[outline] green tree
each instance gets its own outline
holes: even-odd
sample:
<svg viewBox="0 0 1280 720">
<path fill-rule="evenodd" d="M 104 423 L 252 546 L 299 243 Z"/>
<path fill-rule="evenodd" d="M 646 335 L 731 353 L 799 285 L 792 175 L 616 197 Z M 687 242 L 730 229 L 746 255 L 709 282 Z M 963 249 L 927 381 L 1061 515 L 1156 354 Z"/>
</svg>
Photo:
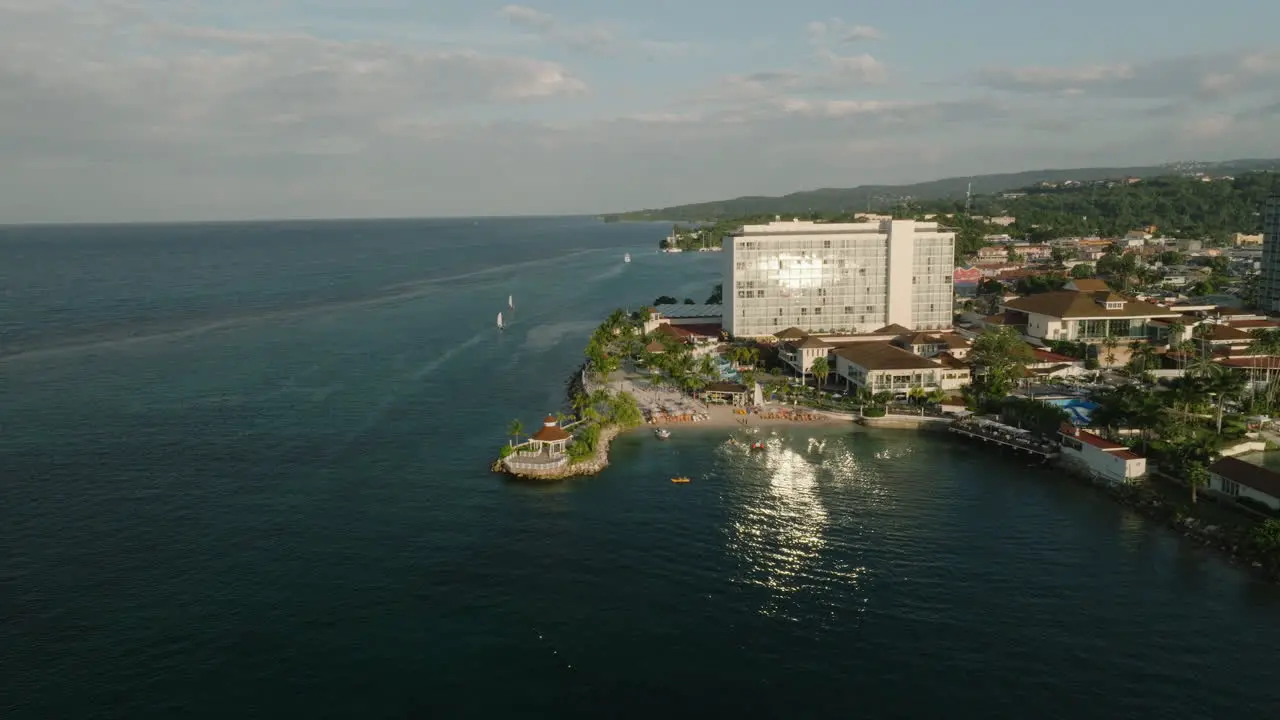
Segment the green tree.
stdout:
<svg viewBox="0 0 1280 720">
<path fill-rule="evenodd" d="M 976 338 L 969 356 L 981 370 L 973 385 L 981 396 L 996 398 L 1006 396 L 1025 375 L 1026 366 L 1034 360 L 1032 349 L 1012 327 L 1003 326 L 996 328 L 989 328 Z"/>
<path fill-rule="evenodd" d="M 519 419 L 513 419 L 509 424 L 508 429 L 508 433 L 512 438 L 511 444 L 519 444 L 519 439 L 524 431 L 523 422 Z"/>
<path fill-rule="evenodd" d="M 723 300 L 723 283 L 717 283 L 714 287 L 712 292 L 704 304 L 722 304 Z"/>
<path fill-rule="evenodd" d="M 826 382 L 830 373 L 829 361 L 824 357 L 818 357 L 812 363 L 810 369 L 815 378 L 815 386 L 821 388 Z"/>
<path fill-rule="evenodd" d="M 1093 264 L 1081 263 L 1072 267 L 1070 273 L 1071 277 L 1075 279 L 1085 279 L 1094 277 L 1095 273 Z"/>
</svg>

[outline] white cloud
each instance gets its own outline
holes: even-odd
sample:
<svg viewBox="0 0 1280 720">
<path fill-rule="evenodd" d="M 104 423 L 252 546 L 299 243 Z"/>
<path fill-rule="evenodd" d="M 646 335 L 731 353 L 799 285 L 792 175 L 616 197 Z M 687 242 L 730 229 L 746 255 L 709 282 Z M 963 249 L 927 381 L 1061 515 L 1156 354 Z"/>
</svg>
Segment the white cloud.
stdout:
<svg viewBox="0 0 1280 720">
<path fill-rule="evenodd" d="M 1156 99 L 1197 97 L 1210 99 L 1274 88 L 1280 81 L 1280 52 L 1247 52 L 1171 57 L 1138 63 L 1092 64 L 1073 67 L 988 67 L 978 73 L 977 83 L 991 88 L 1011 92 L 1042 93 L 1074 92 L 1078 94 L 1117 98 Z"/>
<path fill-rule="evenodd" d="M 617 31 L 609 26 L 601 24 L 571 25 L 562 23 L 549 14 L 530 7 L 517 5 L 506 5 L 499 11 L 500 15 L 514 25 L 554 42 L 558 42 L 577 49 L 599 52 L 615 49 L 619 39 Z"/>
<path fill-rule="evenodd" d="M 830 65 L 834 74 L 829 80 L 839 83 L 872 84 L 880 84 L 886 82 L 888 74 L 886 66 L 869 54 L 865 53 L 849 56 L 838 55 L 824 49 L 820 52 L 824 58 Z"/>
<path fill-rule="evenodd" d="M 524 102 L 585 92 L 587 86 L 558 63 L 462 50 L 418 49 L 376 42 L 327 40 L 300 33 L 253 32 L 177 25 L 165 22 L 136 22 L 116 26 L 106 35 L 75 14 L 26 12 L 16 24 L 0 22 L 0 153 L 11 159 L 55 155 L 102 159 L 207 153 L 224 157 L 259 153 L 356 153 L 384 129 L 457 118 L 487 104 Z"/>
<path fill-rule="evenodd" d="M 884 35 L 881 30 L 873 26 L 860 24 L 849 24 L 838 17 L 823 21 L 813 21 L 807 24 L 806 29 L 812 41 L 819 44 L 836 43 L 851 43 L 882 40 Z"/>
<path fill-rule="evenodd" d="M 611 87 L 592 94 L 568 66 L 516 53 L 468 49 L 452 37 L 434 42 L 388 32 L 378 42 L 352 30 L 333 40 L 317 26 L 257 23 L 218 25 L 181 10 L 197 4 L 125 0 L 0 0 L 0 150 L 7 172 L 0 175 L 0 221 L 169 219 L 602 211 L 816 187 L 901 182 L 947 175 L 1043 166 L 1164 160 L 1170 146 L 1181 156 L 1259 155 L 1272 147 L 1280 115 L 1270 74 L 1280 70 L 1279 56 L 1268 52 L 1074 68 L 989 70 L 981 79 L 999 93 L 956 82 L 944 87 L 914 87 L 871 55 L 839 48 L 852 26 L 823 23 L 821 44 L 792 39 L 808 57 L 795 67 L 734 74 L 696 92 L 711 64 L 687 60 L 675 76 L 654 76 L 644 98 L 618 93 L 629 106 L 602 107 Z M 623 74 L 648 57 L 677 62 L 700 50 L 685 44 L 638 40 L 619 30 L 617 46 L 632 54 L 610 60 Z M 470 30 L 477 47 L 513 47 L 503 21 L 486 12 L 488 25 Z M 563 27 L 536 11 L 510 14 L 530 30 Z M 1206 94 L 1237 99 L 1198 110 L 1192 100 Z M 1246 95 L 1270 87 L 1265 98 Z"/>
</svg>

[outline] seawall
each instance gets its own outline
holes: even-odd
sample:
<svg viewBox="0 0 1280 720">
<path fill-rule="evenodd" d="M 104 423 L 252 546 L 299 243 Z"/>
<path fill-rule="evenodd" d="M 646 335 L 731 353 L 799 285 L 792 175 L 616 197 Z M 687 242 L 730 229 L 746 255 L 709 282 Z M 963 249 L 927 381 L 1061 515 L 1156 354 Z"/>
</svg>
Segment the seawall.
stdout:
<svg viewBox="0 0 1280 720">
<path fill-rule="evenodd" d="M 855 420 L 866 427 L 881 429 L 925 430 L 938 431 L 945 431 L 953 421 L 951 418 L 943 418 L 928 416 L 887 415 L 880 417 L 859 417 Z"/>
</svg>

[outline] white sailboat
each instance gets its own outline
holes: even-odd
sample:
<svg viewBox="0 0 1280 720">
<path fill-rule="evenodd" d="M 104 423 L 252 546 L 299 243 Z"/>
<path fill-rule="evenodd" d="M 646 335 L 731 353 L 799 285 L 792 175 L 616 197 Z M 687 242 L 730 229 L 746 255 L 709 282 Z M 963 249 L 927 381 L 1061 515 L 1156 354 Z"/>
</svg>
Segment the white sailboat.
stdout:
<svg viewBox="0 0 1280 720">
<path fill-rule="evenodd" d="M 503 316 L 500 311 L 497 315 L 497 319 L 496 323 L 499 330 L 505 329 L 505 325 L 503 320 Z"/>
<path fill-rule="evenodd" d="M 508 300 L 508 308 L 513 311 L 514 307 L 513 300 L 513 296 L 509 295 Z"/>
</svg>

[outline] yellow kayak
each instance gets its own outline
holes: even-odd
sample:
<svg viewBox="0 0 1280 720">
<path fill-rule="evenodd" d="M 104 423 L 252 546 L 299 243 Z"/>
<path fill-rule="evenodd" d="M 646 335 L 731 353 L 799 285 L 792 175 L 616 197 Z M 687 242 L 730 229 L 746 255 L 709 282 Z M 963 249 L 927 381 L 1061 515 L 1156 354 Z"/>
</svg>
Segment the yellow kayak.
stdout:
<svg viewBox="0 0 1280 720">
<path fill-rule="evenodd" d="M 671 483 L 683 484 L 691 482 L 691 479 L 687 477 L 675 477 L 671 479 Z"/>
</svg>

